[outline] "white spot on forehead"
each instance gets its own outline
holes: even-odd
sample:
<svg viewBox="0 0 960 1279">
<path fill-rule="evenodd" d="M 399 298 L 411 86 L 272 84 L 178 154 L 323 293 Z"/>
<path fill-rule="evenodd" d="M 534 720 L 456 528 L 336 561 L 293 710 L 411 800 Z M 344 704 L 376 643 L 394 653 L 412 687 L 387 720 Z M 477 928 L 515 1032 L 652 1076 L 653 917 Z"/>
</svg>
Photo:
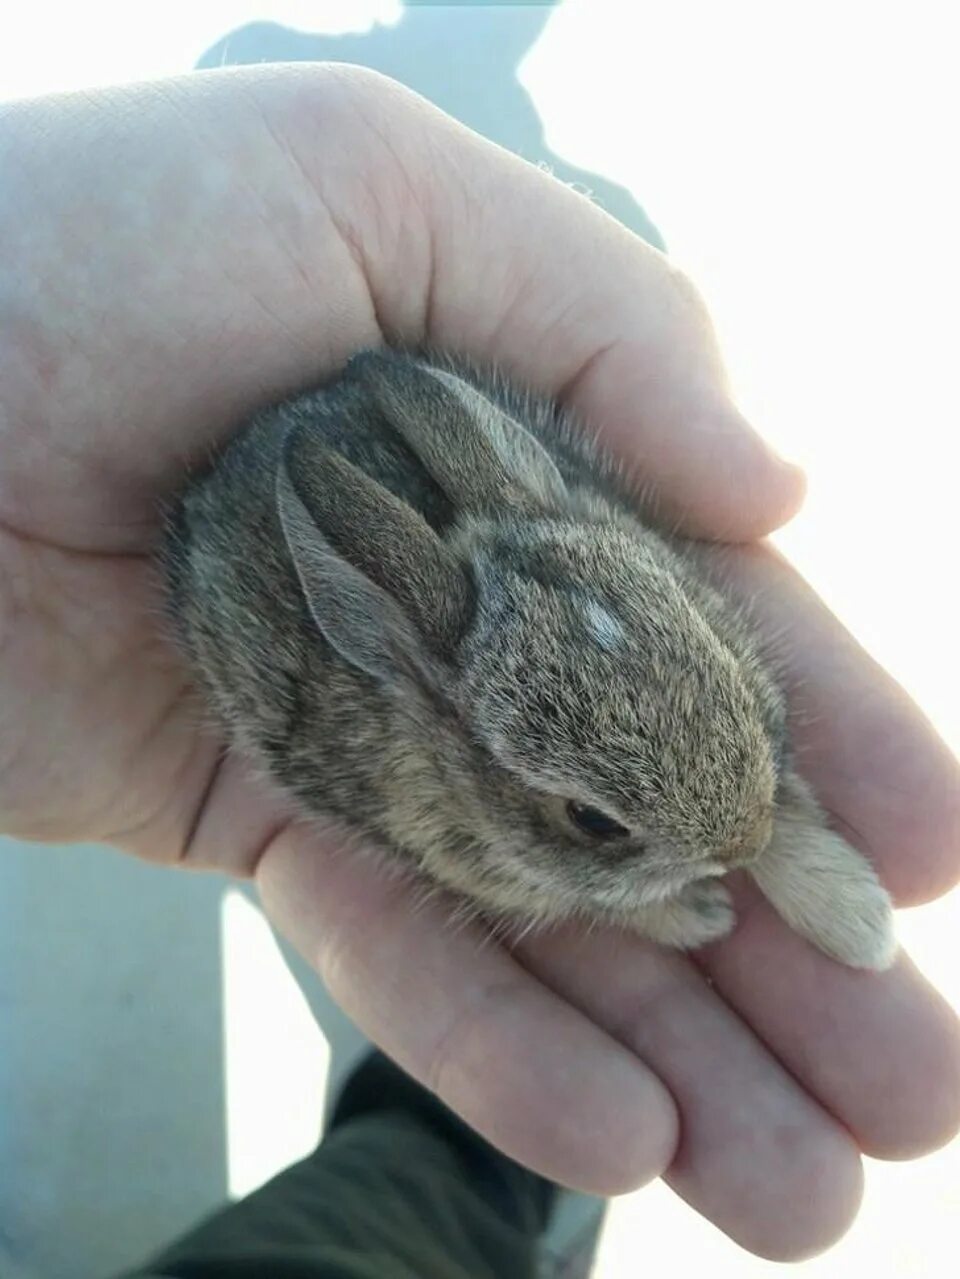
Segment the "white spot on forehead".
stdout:
<svg viewBox="0 0 960 1279">
<path fill-rule="evenodd" d="M 614 651 L 624 643 L 625 631 L 620 621 L 610 612 L 595 600 L 586 600 L 583 605 L 583 611 L 589 633 L 599 646 L 606 651 Z"/>
</svg>

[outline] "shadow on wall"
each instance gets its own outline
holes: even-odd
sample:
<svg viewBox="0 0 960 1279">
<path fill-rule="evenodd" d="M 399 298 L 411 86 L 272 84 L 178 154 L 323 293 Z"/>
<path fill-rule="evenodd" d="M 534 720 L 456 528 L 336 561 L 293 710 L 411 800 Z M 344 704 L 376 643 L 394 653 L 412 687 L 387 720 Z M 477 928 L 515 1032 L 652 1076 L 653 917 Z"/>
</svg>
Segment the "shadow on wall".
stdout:
<svg viewBox="0 0 960 1279">
<path fill-rule="evenodd" d="M 561 180 L 589 193 L 600 207 L 657 248 L 664 250 L 663 238 L 628 190 L 598 174 L 578 169 L 548 150 L 542 122 L 532 100 L 517 78 L 518 65 L 543 31 L 554 4 L 419 3 L 409 0 L 395 26 L 376 25 L 366 34 L 327 35 L 303 32 L 264 22 L 251 23 L 222 38 L 199 59 L 198 68 L 289 61 L 336 61 L 366 66 L 405 84 L 472 129 L 531 162 L 544 164 Z"/>
</svg>

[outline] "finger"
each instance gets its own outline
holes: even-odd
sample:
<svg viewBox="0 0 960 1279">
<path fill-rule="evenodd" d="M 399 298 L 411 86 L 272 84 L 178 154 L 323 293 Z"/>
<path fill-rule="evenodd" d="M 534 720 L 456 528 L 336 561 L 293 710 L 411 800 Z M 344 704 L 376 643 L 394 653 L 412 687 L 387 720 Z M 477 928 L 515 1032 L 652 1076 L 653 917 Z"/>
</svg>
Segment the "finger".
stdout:
<svg viewBox="0 0 960 1279">
<path fill-rule="evenodd" d="M 875 862 L 888 889 L 901 905 L 917 904 L 942 895 L 960 879 L 960 765 L 927 719 L 894 680 L 870 658 L 797 573 L 770 547 L 711 550 L 710 557 L 728 588 L 747 600 L 785 668 L 794 723 L 792 735 L 798 754 L 798 765 L 842 833 Z"/>
<path fill-rule="evenodd" d="M 367 1035 L 502 1151 L 553 1180 L 591 1193 L 610 1194 L 633 1188 L 660 1174 L 672 1159 L 677 1137 L 675 1105 L 659 1080 L 625 1048 L 535 980 L 500 948 L 473 928 L 452 928 L 449 908 L 438 898 L 418 904 L 409 883 L 389 876 L 355 851 L 319 846 L 315 837 L 301 831 L 284 834 L 265 852 L 257 879 L 270 916 L 322 975 L 332 995 Z"/>
<path fill-rule="evenodd" d="M 849 1135 L 808 1096 L 707 984 L 687 960 L 610 930 L 579 936 L 569 929 L 522 944 L 522 963 L 562 997 L 585 1010 L 647 1063 L 667 1085 L 680 1108 L 681 1143 L 666 1180 L 687 1202 L 748 1250 L 774 1260 L 795 1260 L 825 1248 L 845 1231 L 857 1210 L 861 1193 L 861 1171 L 857 1151 Z"/>
<path fill-rule="evenodd" d="M 694 532 L 733 539 L 756 537 L 789 518 L 802 500 L 803 480 L 797 469 L 778 459 L 735 408 L 707 310 L 691 282 L 662 255 L 554 178 L 472 133 L 396 85 L 368 75 L 351 86 L 355 105 L 384 132 L 406 182 L 413 185 L 431 243 L 428 306 L 421 315 L 411 304 L 410 278 L 398 270 L 392 208 L 371 236 L 369 223 L 359 223 L 320 159 L 314 177 L 341 224 L 352 225 L 384 333 L 411 342 L 426 340 L 498 364 L 519 380 L 560 398 L 603 435 L 610 448 L 658 492 L 663 515 Z M 298 121 L 284 116 L 284 136 L 295 136 Z M 315 150 L 300 132 L 296 150 Z"/>
<path fill-rule="evenodd" d="M 150 543 L 156 498 L 256 406 L 321 380 L 358 347 L 387 338 L 455 347 L 566 399 L 660 490 L 665 514 L 704 534 L 750 537 L 789 517 L 801 499 L 801 480 L 745 424 L 730 401 L 710 324 L 690 285 L 664 259 L 562 184 L 469 132 L 406 90 L 359 68 L 259 66 L 10 107 L 4 113 L 0 238 L 17 272 L 5 293 L 0 360 L 8 464 L 0 478 L 0 513 L 15 528 L 86 550 L 140 550 Z"/>
<path fill-rule="evenodd" d="M 739 923 L 734 936 L 704 952 L 701 962 L 718 989 L 799 1082 L 852 1132 L 864 1153 L 893 1160 L 925 1154 L 952 1139 L 960 1128 L 960 1021 L 903 953 L 892 970 L 881 975 L 848 969 L 826 958 L 783 925 L 753 887 L 742 885 L 737 894 Z"/>
</svg>

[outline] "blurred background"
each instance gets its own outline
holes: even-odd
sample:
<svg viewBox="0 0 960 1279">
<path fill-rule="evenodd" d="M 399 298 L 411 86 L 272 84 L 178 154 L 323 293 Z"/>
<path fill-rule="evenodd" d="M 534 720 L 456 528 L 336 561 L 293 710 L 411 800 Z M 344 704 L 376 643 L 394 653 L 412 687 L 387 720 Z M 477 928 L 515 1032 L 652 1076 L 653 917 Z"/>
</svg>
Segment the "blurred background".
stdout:
<svg viewBox="0 0 960 1279">
<path fill-rule="evenodd" d="M 953 4 L 807 0 L 803 3 L 569 0 L 559 5 L 197 0 L 161 4 L 34 2 L 0 9 L 0 100 L 248 61 L 332 58 L 368 64 L 406 82 L 470 125 L 589 192 L 606 209 L 671 254 L 697 281 L 713 309 L 742 406 L 776 446 L 808 468 L 811 493 L 804 513 L 776 539 L 861 641 L 911 692 L 954 748 L 960 747 L 960 680 L 956 679 L 956 480 L 960 395 L 956 350 L 960 263 L 955 121 L 960 117 Z M 273 936 L 250 896 L 211 877 L 169 874 L 94 848 L 31 850 L 0 840 L 0 1273 L 7 1279 L 89 1279 L 137 1259 L 228 1196 L 244 1194 L 316 1144 L 326 1095 L 363 1045 L 314 977 Z M 915 1164 L 869 1166 L 865 1208 L 850 1235 L 828 1255 L 798 1267 L 806 1279 L 940 1277 L 954 1272 L 960 1205 L 960 1143 Z M 613 1203 L 602 1228 L 593 1273 L 600 1279 L 634 1276 L 669 1257 L 671 1270 L 751 1279 L 780 1269 L 746 1255 L 658 1184 Z M 922 968 L 960 1007 L 960 907 L 957 897 L 903 915 L 902 936 Z"/>
</svg>

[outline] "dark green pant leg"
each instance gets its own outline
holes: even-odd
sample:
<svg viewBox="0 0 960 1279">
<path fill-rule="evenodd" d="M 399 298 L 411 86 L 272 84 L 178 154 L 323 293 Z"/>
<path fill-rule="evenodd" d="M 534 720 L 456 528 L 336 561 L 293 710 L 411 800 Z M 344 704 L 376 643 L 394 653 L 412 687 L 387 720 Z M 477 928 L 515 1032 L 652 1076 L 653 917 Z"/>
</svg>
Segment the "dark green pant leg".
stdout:
<svg viewBox="0 0 960 1279">
<path fill-rule="evenodd" d="M 361 1116 L 332 1131 L 312 1156 L 288 1169 L 251 1196 L 214 1216 L 129 1279 L 342 1279 L 534 1279 L 542 1217 L 535 1179 L 505 1159 L 495 1185 L 476 1176 L 461 1152 L 410 1115 L 395 1112 Z"/>
</svg>

